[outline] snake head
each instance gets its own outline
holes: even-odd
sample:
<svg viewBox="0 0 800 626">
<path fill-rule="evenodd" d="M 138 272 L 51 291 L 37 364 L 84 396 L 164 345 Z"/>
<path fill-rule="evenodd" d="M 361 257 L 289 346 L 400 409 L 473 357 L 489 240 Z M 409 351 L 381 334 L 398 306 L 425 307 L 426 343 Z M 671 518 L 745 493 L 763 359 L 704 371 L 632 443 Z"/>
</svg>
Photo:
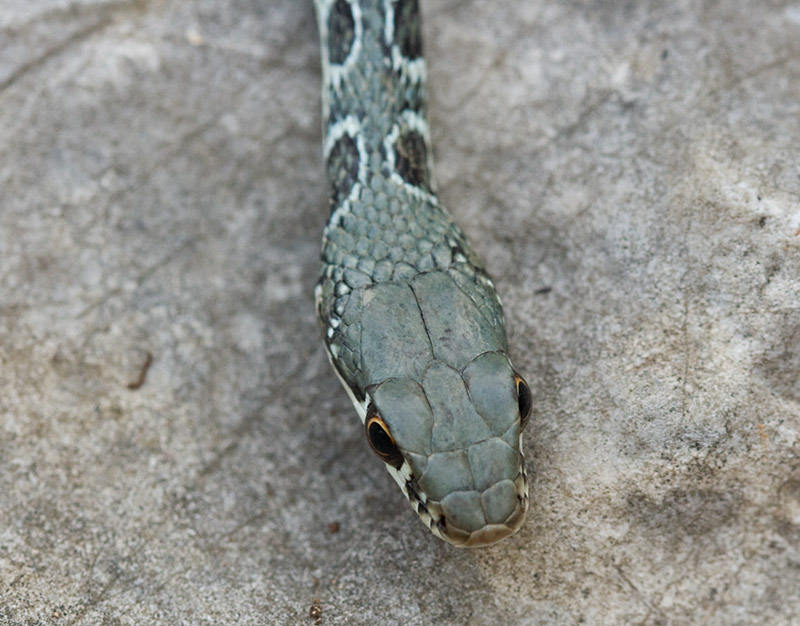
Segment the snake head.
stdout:
<svg viewBox="0 0 800 626">
<path fill-rule="evenodd" d="M 431 361 L 420 381 L 399 378 L 389 379 L 368 390 L 365 426 L 368 441 L 402 489 L 421 518 L 435 535 L 456 546 L 475 547 L 492 544 L 516 532 L 522 524 L 528 505 L 528 489 L 522 449 L 521 433 L 531 414 L 531 393 L 526 383 L 514 370 L 504 352 L 487 352 L 474 357 L 461 372 L 440 360 Z"/>
</svg>

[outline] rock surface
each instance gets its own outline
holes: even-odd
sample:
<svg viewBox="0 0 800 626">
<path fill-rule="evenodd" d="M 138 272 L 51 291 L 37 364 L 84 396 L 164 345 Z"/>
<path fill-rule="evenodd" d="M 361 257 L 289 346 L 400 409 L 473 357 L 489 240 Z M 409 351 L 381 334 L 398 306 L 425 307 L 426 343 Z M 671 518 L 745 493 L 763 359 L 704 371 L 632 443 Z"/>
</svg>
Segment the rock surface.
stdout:
<svg viewBox="0 0 800 626">
<path fill-rule="evenodd" d="M 458 551 L 429 536 L 368 447 L 357 418 L 324 358 L 311 297 L 326 206 L 320 151 L 319 66 L 312 3 L 293 0 L 3 0 L 0 20 L 0 624 L 791 624 L 800 610 L 800 3 L 641 2 L 424 2 L 433 131 L 442 196 L 484 257 L 504 299 L 514 358 L 532 386 L 536 403 L 526 442 L 532 477 L 532 511 L 519 535 L 491 549 Z"/>
</svg>

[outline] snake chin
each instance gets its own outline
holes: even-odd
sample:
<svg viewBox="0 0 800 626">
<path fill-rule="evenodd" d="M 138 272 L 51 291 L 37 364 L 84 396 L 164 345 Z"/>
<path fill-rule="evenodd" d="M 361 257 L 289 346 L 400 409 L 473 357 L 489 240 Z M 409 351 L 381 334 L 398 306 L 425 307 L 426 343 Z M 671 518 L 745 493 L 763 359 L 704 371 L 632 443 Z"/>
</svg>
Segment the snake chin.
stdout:
<svg viewBox="0 0 800 626">
<path fill-rule="evenodd" d="M 529 504 L 527 476 L 524 466 L 514 482 L 517 490 L 517 503 L 515 509 L 501 524 L 488 524 L 474 531 L 466 531 L 448 522 L 438 502 L 429 501 L 419 489 L 407 463 L 399 470 L 394 470 L 393 475 L 401 485 L 402 490 L 422 521 L 435 536 L 456 547 L 485 547 L 496 543 L 516 533 L 523 524 Z"/>
<path fill-rule="evenodd" d="M 522 525 L 527 509 L 528 502 L 527 499 L 520 499 L 514 512 L 503 524 L 491 524 L 464 536 L 464 533 L 449 533 L 443 538 L 457 547 L 482 547 L 494 544 L 516 533 Z M 459 541 L 463 538 L 463 541 L 459 543 L 454 543 L 457 536 Z"/>
<path fill-rule="evenodd" d="M 496 543 L 516 533 L 523 525 L 529 504 L 527 477 L 523 466 L 522 470 L 514 482 L 517 490 L 517 501 L 515 509 L 502 523 L 488 524 L 476 530 L 470 532 L 459 528 L 452 524 L 448 524 L 446 518 L 441 516 L 435 527 L 431 526 L 432 533 L 456 547 L 470 548 L 485 547 Z M 434 503 L 430 503 L 430 508 L 434 507 Z"/>
</svg>

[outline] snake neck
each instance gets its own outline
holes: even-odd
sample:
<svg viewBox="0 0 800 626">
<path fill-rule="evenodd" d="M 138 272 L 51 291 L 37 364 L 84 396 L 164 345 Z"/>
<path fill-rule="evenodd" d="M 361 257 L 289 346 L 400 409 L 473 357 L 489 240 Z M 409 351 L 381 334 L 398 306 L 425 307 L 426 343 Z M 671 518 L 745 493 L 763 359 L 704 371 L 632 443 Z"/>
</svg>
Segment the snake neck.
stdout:
<svg viewBox="0 0 800 626">
<path fill-rule="evenodd" d="M 424 196 L 434 197 L 433 168 L 425 103 L 426 67 L 423 59 L 419 12 L 417 0 L 315 0 L 322 49 L 324 153 L 328 176 L 332 209 L 341 205 L 360 186 L 369 186 L 373 178 L 378 177 L 418 191 Z"/>
</svg>

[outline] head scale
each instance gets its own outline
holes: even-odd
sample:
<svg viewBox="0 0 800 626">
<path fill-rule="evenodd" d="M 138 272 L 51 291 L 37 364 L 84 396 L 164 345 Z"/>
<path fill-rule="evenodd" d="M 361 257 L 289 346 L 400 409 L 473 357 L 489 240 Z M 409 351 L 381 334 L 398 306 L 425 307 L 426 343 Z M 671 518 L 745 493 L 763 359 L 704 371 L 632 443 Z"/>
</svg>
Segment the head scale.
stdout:
<svg viewBox="0 0 800 626">
<path fill-rule="evenodd" d="M 460 372 L 440 360 L 431 361 L 420 381 L 398 378 L 388 379 L 368 389 L 365 425 L 367 438 L 422 519 L 435 535 L 457 546 L 472 547 L 488 545 L 514 533 L 522 524 L 528 504 L 528 490 L 521 446 L 521 431 L 530 415 L 531 401 L 528 385 L 514 371 L 504 352 L 486 352 L 475 357 Z"/>
</svg>

